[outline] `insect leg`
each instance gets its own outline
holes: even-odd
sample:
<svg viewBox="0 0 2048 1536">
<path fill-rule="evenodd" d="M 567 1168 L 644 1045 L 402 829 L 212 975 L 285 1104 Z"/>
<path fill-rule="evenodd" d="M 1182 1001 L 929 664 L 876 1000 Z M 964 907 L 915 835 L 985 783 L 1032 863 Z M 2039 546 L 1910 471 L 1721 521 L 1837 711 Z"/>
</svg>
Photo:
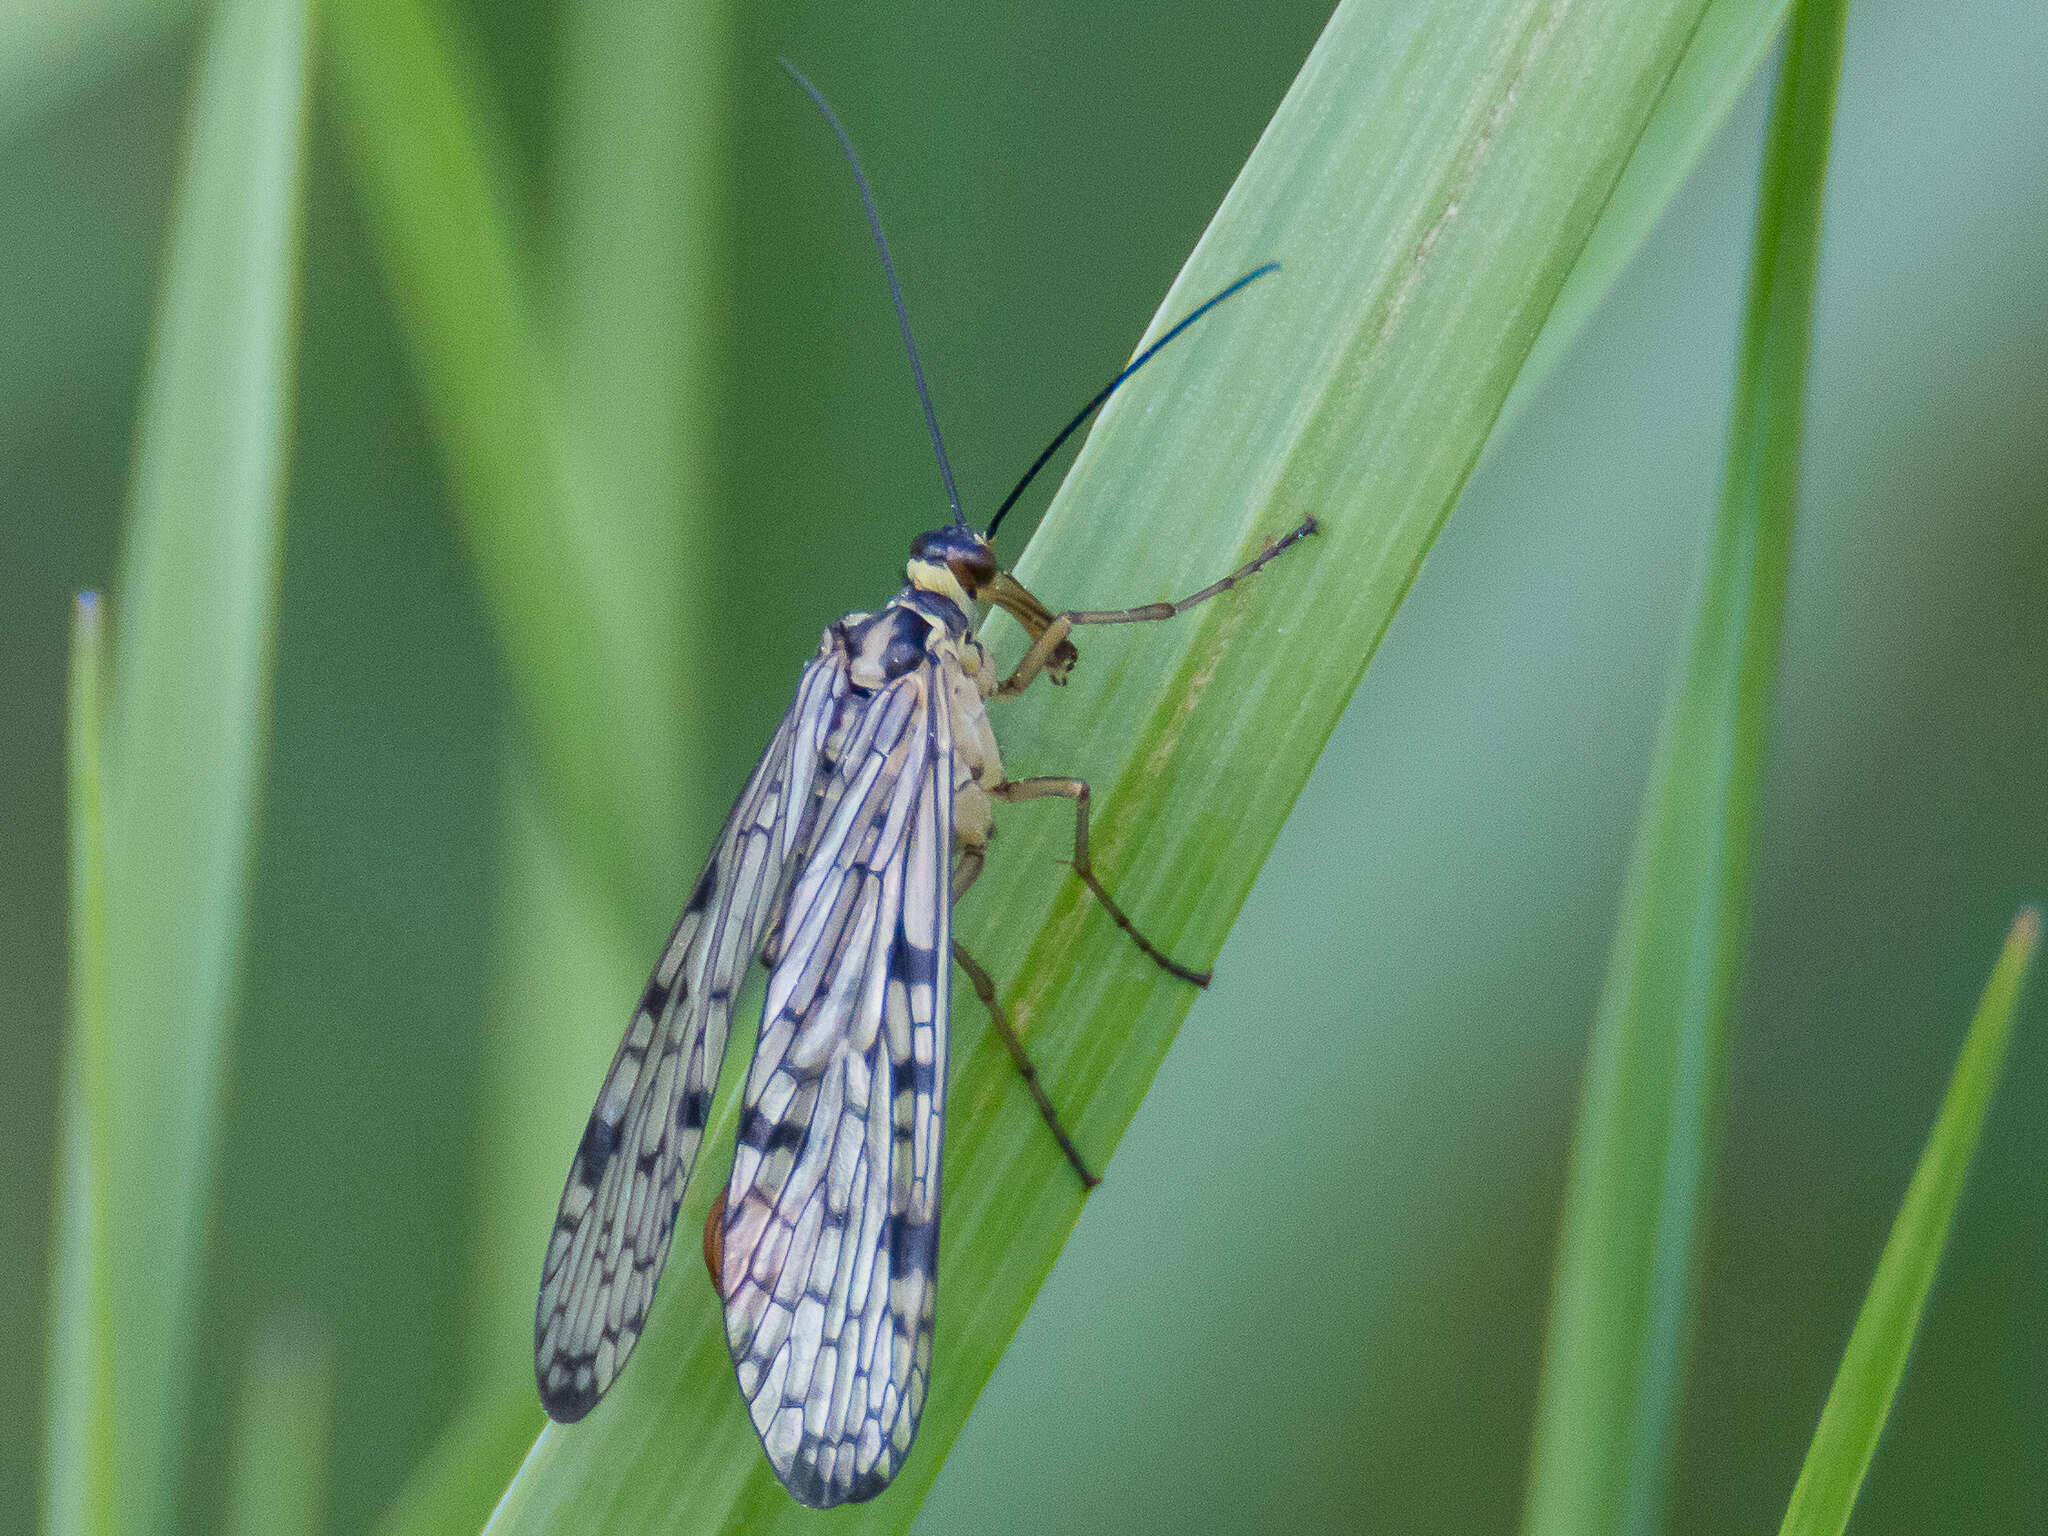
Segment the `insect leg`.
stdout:
<svg viewBox="0 0 2048 1536">
<path fill-rule="evenodd" d="M 1107 912 L 1149 959 L 1171 974 L 1205 988 L 1212 979 L 1212 972 L 1184 967 L 1151 943 L 1110 895 L 1093 870 L 1089 847 L 1090 787 L 1084 779 L 1057 777 L 1037 777 L 1008 781 L 989 790 L 997 798 L 1013 803 L 1049 797 L 1067 798 L 1075 802 L 1076 816 L 1073 869 Z"/>
<path fill-rule="evenodd" d="M 1222 594 L 1253 574 L 1299 540 L 1317 531 L 1318 523 L 1312 515 L 1277 541 L 1269 540 L 1261 553 L 1218 581 L 1178 601 L 1154 603 L 1126 609 L 1098 611 L 1067 611 L 1056 616 L 1045 630 L 1039 634 L 1012 674 L 996 688 L 997 696 L 1007 697 L 1021 693 L 1048 665 L 1075 626 L 1166 621 L 1203 602 Z"/>
<path fill-rule="evenodd" d="M 1020 1038 L 1000 1004 L 994 983 L 987 972 L 956 938 L 952 944 L 953 956 L 965 972 L 976 995 L 987 1010 L 998 1034 L 1058 1145 L 1086 1188 L 1091 1189 L 1100 1182 L 1100 1177 L 1090 1169 L 1060 1119 Z"/>
<path fill-rule="evenodd" d="M 953 876 L 950 893 L 950 901 L 956 905 L 978 879 L 983 871 L 986 859 L 985 846 L 971 845 L 961 851 Z"/>
</svg>

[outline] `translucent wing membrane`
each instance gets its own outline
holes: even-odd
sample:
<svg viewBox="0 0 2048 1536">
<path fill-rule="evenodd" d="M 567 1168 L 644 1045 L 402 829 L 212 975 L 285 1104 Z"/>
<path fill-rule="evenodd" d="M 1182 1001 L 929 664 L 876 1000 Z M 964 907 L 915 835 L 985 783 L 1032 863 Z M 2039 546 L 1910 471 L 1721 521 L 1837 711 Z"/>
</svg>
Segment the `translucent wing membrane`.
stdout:
<svg viewBox="0 0 2048 1536">
<path fill-rule="evenodd" d="M 815 821 L 817 780 L 827 764 L 828 736 L 848 684 L 845 653 L 830 637 L 801 680 L 798 697 L 745 789 L 659 960 L 608 1073 L 571 1167 L 545 1258 L 535 1324 L 536 1374 L 541 1400 L 550 1417 L 569 1423 L 582 1418 L 608 1389 L 635 1344 L 671 1245 L 676 1214 L 700 1145 L 725 1049 L 733 1001 Z"/>
<path fill-rule="evenodd" d="M 893 1477 L 913 1441 L 930 1374 L 949 978 L 949 869 L 954 788 L 951 725 L 936 662 L 927 658 L 865 699 L 848 698 L 843 750 L 820 794 L 817 830 L 791 888 L 757 1051 L 745 1086 L 740 1136 L 727 1195 L 721 1288 L 737 1378 L 771 1464 L 796 1498 L 819 1507 L 872 1497 Z"/>
</svg>

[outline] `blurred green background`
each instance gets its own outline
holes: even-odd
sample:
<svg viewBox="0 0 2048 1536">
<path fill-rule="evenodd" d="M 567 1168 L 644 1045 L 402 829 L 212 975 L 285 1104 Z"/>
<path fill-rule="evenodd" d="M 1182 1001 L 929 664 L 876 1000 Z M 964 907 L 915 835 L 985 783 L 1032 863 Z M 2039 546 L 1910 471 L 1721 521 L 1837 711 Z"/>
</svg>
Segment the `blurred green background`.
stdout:
<svg viewBox="0 0 2048 1536">
<path fill-rule="evenodd" d="M 1764 96 L 1754 87 L 1602 312 L 1478 473 L 1331 746 L 1149 1101 L 926 1506 L 922 1530 L 1511 1529 L 1518 1510 L 1571 1113 L 1647 752 L 1718 481 Z M 1757 917 L 1669 1527 L 1686 1533 L 1775 1523 L 1999 935 L 2014 906 L 2048 886 L 2048 107 L 2048 14 L 2024 0 L 1943 10 L 1867 0 L 1852 11 L 1830 185 L 1798 565 L 1763 832 Z M 297 406 L 269 766 L 209 1258 L 182 1528 L 215 1527 L 239 1377 L 253 1330 L 283 1306 L 320 1319 L 337 1350 L 328 1530 L 368 1528 L 461 1399 L 479 1353 L 469 1328 L 483 1190 L 509 693 L 339 145 L 327 70 L 316 71 Z M 937 492 L 873 257 L 830 141 L 771 61 L 789 53 L 836 99 L 874 173 L 967 500 L 986 510 L 1069 410 L 1122 361 L 1307 52 L 1325 7 L 742 5 L 733 14 L 721 403 L 714 419 L 718 611 L 692 620 L 713 697 L 677 894 L 827 618 L 888 592 Z M 69 594 L 112 581 L 140 373 L 195 39 L 187 6 L 138 0 L 81 50 L 0 55 L 18 92 L 0 119 L 0 1111 L 0 1343 L 18 1378 L 0 1398 L 0 1528 L 29 1530 L 37 1476 L 54 1110 L 64 998 L 61 690 Z M 1857 1531 L 2017 1531 L 2048 1521 L 2048 1020 L 2034 999 L 1904 1389 L 1857 1514 Z M 478 42 L 532 240 L 547 240 L 565 23 L 550 5 L 451 4 Z M 545 1123 L 580 1121 L 590 1085 L 574 1083 Z M 0 48 L 32 45 L 32 25 L 6 21 Z"/>
</svg>

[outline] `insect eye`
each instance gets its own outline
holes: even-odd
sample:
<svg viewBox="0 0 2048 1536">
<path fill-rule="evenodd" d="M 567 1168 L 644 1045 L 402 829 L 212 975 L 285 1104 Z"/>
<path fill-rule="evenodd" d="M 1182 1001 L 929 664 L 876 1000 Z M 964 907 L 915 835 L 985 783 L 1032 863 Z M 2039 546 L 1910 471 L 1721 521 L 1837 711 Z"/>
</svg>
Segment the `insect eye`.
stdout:
<svg viewBox="0 0 2048 1536">
<path fill-rule="evenodd" d="M 948 561 L 948 566 L 970 596 L 996 577 L 999 568 L 992 552 L 983 547 L 953 554 Z"/>
</svg>

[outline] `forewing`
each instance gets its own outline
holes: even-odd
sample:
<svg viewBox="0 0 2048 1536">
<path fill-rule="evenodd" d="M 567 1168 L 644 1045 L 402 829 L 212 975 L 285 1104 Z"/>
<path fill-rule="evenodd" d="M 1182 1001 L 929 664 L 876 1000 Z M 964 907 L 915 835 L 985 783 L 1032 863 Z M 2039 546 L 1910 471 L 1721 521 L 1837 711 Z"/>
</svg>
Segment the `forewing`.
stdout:
<svg viewBox="0 0 2048 1536">
<path fill-rule="evenodd" d="M 721 1282 L 728 1338 L 741 1388 L 771 1464 L 792 1494 L 815 1508 L 872 1497 L 892 1479 L 913 1441 L 929 1378 L 936 1261 L 949 971 L 948 867 L 953 803 L 952 730 L 934 662 L 927 660 L 873 696 L 824 792 L 825 809 L 788 901 L 783 951 L 771 977 L 762 1031 L 744 1093 L 740 1136 L 727 1195 Z"/>
<path fill-rule="evenodd" d="M 845 654 L 829 634 L 819 656 L 806 668 L 797 696 L 736 806 L 658 962 L 613 1061 L 572 1163 L 544 1262 L 535 1322 L 536 1376 L 543 1407 L 558 1422 L 583 1418 L 610 1386 L 637 1340 L 672 1241 L 675 1219 L 705 1128 L 728 1036 L 732 1004 L 782 891 L 813 799 L 832 721 L 847 684 Z"/>
</svg>

